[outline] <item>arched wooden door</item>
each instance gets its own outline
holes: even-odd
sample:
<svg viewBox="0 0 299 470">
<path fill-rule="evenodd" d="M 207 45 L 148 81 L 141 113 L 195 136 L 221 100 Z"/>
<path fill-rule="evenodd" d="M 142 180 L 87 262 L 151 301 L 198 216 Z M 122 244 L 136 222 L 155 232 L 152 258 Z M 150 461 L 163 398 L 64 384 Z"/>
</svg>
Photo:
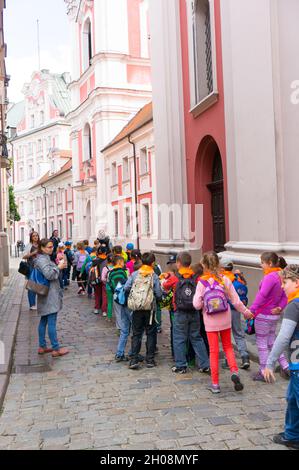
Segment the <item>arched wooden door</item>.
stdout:
<svg viewBox="0 0 299 470">
<path fill-rule="evenodd" d="M 213 229 L 214 249 L 217 253 L 225 250 L 226 237 L 225 226 L 225 216 L 224 193 L 224 186 L 223 169 L 222 165 L 221 156 L 218 148 L 214 157 L 212 173 L 212 182 L 207 185 L 211 193 L 211 209 L 213 225 Z"/>
</svg>

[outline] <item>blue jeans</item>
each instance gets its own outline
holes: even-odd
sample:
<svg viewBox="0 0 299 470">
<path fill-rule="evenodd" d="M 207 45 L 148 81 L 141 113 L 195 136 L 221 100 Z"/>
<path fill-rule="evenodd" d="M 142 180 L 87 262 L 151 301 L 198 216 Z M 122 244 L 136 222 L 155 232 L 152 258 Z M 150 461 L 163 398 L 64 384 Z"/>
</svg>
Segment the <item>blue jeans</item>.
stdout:
<svg viewBox="0 0 299 470">
<path fill-rule="evenodd" d="M 116 355 L 120 357 L 124 356 L 127 343 L 131 328 L 132 318 L 132 312 L 126 307 L 121 307 L 121 313 L 119 319 L 120 332 L 120 336 Z"/>
<path fill-rule="evenodd" d="M 188 367 L 186 349 L 187 340 L 189 340 L 193 347 L 199 367 L 203 369 L 210 367 L 207 351 L 204 341 L 200 334 L 200 317 L 199 312 L 187 312 L 177 311 L 174 313 L 173 336 L 174 353 L 175 359 L 176 367 Z"/>
<path fill-rule="evenodd" d="M 286 414 L 285 431 L 284 435 L 285 439 L 290 440 L 294 440 L 299 442 L 299 371 L 291 371 L 291 377 L 287 393 L 287 399 L 288 405 Z"/>
<path fill-rule="evenodd" d="M 29 290 L 28 293 L 28 299 L 30 308 L 36 305 L 36 293 L 32 291 Z"/>
<path fill-rule="evenodd" d="M 45 335 L 46 335 L 46 328 L 48 325 L 48 333 L 51 343 L 53 350 L 59 350 L 60 348 L 57 337 L 56 322 L 57 324 L 57 313 L 53 313 L 45 316 L 42 316 L 40 322 L 38 330 L 39 336 L 39 345 L 42 349 L 47 347 Z"/>
</svg>

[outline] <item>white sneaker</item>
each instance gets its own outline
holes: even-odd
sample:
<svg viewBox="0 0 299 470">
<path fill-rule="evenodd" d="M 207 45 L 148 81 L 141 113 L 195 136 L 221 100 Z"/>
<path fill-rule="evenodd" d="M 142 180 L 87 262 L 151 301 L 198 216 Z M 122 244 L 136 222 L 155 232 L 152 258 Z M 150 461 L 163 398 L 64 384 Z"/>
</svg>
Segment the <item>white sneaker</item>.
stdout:
<svg viewBox="0 0 299 470">
<path fill-rule="evenodd" d="M 95 309 L 94 312 L 94 314 L 98 315 L 100 312 L 100 310 Z"/>
<path fill-rule="evenodd" d="M 102 317 L 107 317 L 107 313 L 105 312 L 104 311 L 102 315 L 104 316 Z"/>
<path fill-rule="evenodd" d="M 30 310 L 35 311 L 37 310 L 37 306 L 35 305 L 31 307 L 30 306 Z"/>
</svg>

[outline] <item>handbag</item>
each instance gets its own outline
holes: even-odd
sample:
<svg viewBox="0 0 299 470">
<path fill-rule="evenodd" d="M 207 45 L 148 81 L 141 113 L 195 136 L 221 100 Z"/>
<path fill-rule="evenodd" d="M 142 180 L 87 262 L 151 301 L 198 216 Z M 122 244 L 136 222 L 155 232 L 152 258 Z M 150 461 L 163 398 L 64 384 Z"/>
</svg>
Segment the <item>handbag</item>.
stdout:
<svg viewBox="0 0 299 470">
<path fill-rule="evenodd" d="M 246 323 L 245 332 L 247 335 L 254 335 L 255 333 L 255 319 L 249 319 L 245 321 L 247 322 Z"/>
<path fill-rule="evenodd" d="M 27 262 L 23 261 L 21 261 L 19 267 L 18 272 L 23 275 L 29 278 L 31 270 L 30 271 L 30 267 Z"/>
<path fill-rule="evenodd" d="M 41 296 L 46 296 L 48 295 L 50 283 L 38 269 L 34 268 L 31 273 L 29 279 L 26 284 L 25 288 Z"/>
</svg>

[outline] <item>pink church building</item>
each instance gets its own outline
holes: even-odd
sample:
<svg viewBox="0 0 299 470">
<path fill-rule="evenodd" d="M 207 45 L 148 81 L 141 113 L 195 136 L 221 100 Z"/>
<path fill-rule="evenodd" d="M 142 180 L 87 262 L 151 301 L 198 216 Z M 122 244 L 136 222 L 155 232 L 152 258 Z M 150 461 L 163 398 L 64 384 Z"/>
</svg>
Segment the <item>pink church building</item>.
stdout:
<svg viewBox="0 0 299 470">
<path fill-rule="evenodd" d="M 71 125 L 71 144 L 73 160 L 73 176 L 75 223 L 73 229 L 74 240 L 95 238 L 99 229 L 107 230 L 108 211 L 110 207 L 107 200 L 107 181 L 105 177 L 105 163 L 101 150 L 115 137 L 138 110 L 151 100 L 151 71 L 149 55 L 148 1 L 142 0 L 65 0 L 70 23 L 72 41 L 72 81 L 69 86 L 71 94 L 71 111 L 66 118 Z"/>
</svg>

